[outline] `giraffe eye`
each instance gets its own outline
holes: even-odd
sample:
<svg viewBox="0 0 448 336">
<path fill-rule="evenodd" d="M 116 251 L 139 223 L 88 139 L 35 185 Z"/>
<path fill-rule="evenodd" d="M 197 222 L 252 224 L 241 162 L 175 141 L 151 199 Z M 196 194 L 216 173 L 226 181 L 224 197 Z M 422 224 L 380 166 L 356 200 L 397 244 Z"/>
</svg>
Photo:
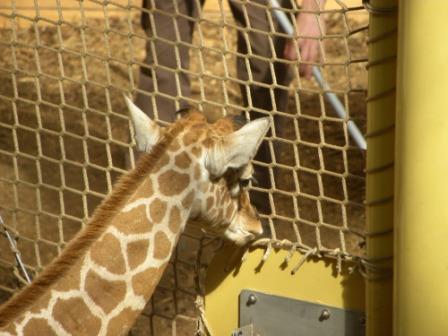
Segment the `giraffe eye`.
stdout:
<svg viewBox="0 0 448 336">
<path fill-rule="evenodd" d="M 252 181 L 253 184 L 256 184 L 256 180 L 252 177 L 248 178 L 240 179 L 239 181 L 240 187 L 244 189 L 249 187 L 250 182 Z"/>
<path fill-rule="evenodd" d="M 249 186 L 250 180 L 251 179 L 244 179 L 240 180 L 240 186 L 243 188 L 247 188 Z"/>
</svg>

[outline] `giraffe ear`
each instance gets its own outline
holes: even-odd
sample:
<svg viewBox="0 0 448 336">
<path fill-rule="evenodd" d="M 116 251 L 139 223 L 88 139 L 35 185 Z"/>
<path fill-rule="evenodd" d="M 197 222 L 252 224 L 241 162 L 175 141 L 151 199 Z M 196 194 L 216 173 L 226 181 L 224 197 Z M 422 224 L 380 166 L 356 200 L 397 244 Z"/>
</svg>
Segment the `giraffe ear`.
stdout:
<svg viewBox="0 0 448 336">
<path fill-rule="evenodd" d="M 212 176 L 222 176 L 228 168 L 239 168 L 249 163 L 249 161 L 253 159 L 265 135 L 269 129 L 270 123 L 269 118 L 260 118 L 248 123 L 237 131 L 224 137 L 221 141 L 208 150 L 206 161 L 206 167 Z"/>
<path fill-rule="evenodd" d="M 128 107 L 135 132 L 135 138 L 137 145 L 138 150 L 146 152 L 149 152 L 155 144 L 159 141 L 161 134 L 161 127 L 156 123 L 149 118 L 141 109 L 136 106 L 130 98 L 125 95 L 124 97 L 127 107 Z"/>
</svg>

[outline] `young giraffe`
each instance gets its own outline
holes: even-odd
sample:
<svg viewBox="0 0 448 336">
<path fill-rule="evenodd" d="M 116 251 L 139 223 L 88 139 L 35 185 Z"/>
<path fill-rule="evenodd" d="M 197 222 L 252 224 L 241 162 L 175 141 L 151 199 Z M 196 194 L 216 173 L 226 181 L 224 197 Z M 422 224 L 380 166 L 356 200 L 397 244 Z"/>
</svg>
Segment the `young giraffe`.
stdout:
<svg viewBox="0 0 448 336">
<path fill-rule="evenodd" d="M 0 307 L 0 336 L 21 335 L 122 335 L 127 333 L 151 296 L 160 279 L 188 219 L 194 218 L 200 220 L 208 232 L 222 235 L 240 245 L 245 244 L 263 231 L 256 213 L 250 204 L 244 187 L 252 172 L 250 162 L 269 126 L 268 119 L 258 119 L 235 131 L 229 119 L 223 119 L 214 124 L 208 124 L 200 113 L 192 112 L 167 128 L 161 128 L 126 98 L 136 133 L 136 139 L 139 149 L 148 152 L 141 157 L 135 169 L 123 176 L 115 186 L 112 192 L 94 213 L 90 222 L 68 245 L 59 257 L 53 262 L 28 286 Z"/>
</svg>

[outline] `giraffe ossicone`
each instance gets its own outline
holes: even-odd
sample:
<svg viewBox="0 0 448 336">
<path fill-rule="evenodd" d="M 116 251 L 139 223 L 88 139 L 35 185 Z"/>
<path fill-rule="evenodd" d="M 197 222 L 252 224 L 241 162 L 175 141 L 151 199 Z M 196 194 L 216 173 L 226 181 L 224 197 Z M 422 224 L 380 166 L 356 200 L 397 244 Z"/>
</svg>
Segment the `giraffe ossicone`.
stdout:
<svg viewBox="0 0 448 336">
<path fill-rule="evenodd" d="M 170 126 L 162 127 L 150 119 L 129 99 L 125 98 L 134 127 L 136 143 L 139 149 L 148 152 L 142 155 L 135 168 L 123 176 L 115 185 L 112 192 L 95 211 L 90 221 L 67 246 L 61 254 L 29 285 L 0 307 L 0 336 L 21 335 L 122 335 L 127 333 L 153 293 L 169 261 L 175 246 L 188 220 L 193 219 L 201 223 L 207 232 L 225 237 L 239 245 L 243 245 L 262 233 L 262 227 L 256 211 L 250 204 L 245 186 L 253 171 L 250 162 L 270 126 L 267 118 L 254 120 L 236 131 L 230 119 L 222 119 L 213 124 L 208 123 L 201 113 L 193 111 Z"/>
</svg>

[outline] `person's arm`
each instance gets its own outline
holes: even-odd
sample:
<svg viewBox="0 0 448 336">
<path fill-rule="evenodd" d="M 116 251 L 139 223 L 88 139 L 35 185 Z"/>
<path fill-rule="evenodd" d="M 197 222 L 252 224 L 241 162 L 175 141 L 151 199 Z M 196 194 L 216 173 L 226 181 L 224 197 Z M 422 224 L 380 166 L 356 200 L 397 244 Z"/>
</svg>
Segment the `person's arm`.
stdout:
<svg viewBox="0 0 448 336">
<path fill-rule="evenodd" d="M 300 12 L 296 18 L 296 25 L 299 35 L 303 36 L 318 37 L 323 33 L 322 29 L 324 28 L 324 23 L 322 19 L 321 23 L 321 27 L 319 27 L 318 15 L 311 13 L 306 13 Z M 304 38 L 300 38 L 297 42 L 300 53 L 301 61 L 308 62 L 315 62 L 319 57 L 319 41 L 315 39 Z M 301 9 L 307 11 L 312 11 L 323 10 L 325 5 L 326 0 L 303 0 Z M 284 55 L 285 58 L 291 60 L 298 60 L 295 44 L 293 40 L 288 40 L 285 46 Z M 299 69 L 300 74 L 305 75 L 306 78 L 311 78 L 312 72 L 312 65 L 302 64 Z"/>
</svg>

